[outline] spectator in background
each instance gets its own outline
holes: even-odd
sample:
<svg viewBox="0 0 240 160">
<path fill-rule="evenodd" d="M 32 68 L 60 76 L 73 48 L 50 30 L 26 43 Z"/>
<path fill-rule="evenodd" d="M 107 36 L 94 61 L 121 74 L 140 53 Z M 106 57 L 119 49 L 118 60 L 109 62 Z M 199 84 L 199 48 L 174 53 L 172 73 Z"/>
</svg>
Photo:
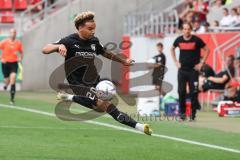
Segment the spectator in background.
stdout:
<svg viewBox="0 0 240 160">
<path fill-rule="evenodd" d="M 193 33 L 198 33 L 199 34 L 207 32 L 206 31 L 205 27 L 199 23 L 201 22 L 199 21 L 195 21 L 193 25 Z"/>
<path fill-rule="evenodd" d="M 208 12 L 208 9 L 209 5 L 208 1 L 198 0 L 194 0 L 193 3 L 193 9 L 198 18 L 198 19 L 200 22 L 201 23 L 205 22 L 207 21 L 207 17 L 206 16 Z"/>
<path fill-rule="evenodd" d="M 238 6 L 237 9 L 238 15 L 240 15 L 240 6 Z"/>
<path fill-rule="evenodd" d="M 188 9 L 192 10 L 193 8 L 193 0 L 187 0 L 185 1 L 186 5 L 186 9 Z"/>
<path fill-rule="evenodd" d="M 189 9 L 186 13 L 184 12 L 181 14 L 179 18 L 180 18 L 179 21 L 179 29 L 182 30 L 183 23 L 190 23 L 193 27 L 193 23 L 195 20 L 195 16 L 193 11 L 189 11 Z"/>
<path fill-rule="evenodd" d="M 222 0 L 216 0 L 214 4 L 213 2 L 213 4 L 209 9 L 209 13 L 212 13 L 207 15 L 207 20 L 211 23 L 213 23 L 214 20 L 220 20 L 222 17 L 222 13 L 221 15 L 222 11 Z M 214 13 L 216 14 L 211 14 Z"/>
<path fill-rule="evenodd" d="M 240 21 L 239 20 L 239 16 L 236 8 L 232 8 L 231 11 L 231 16 L 230 14 L 231 20 L 231 25 L 233 26 L 239 23 Z"/>
<path fill-rule="evenodd" d="M 164 76 L 165 67 L 166 61 L 166 57 L 163 52 L 163 45 L 160 41 L 159 44 L 158 42 L 156 46 L 157 48 L 158 54 L 153 57 L 154 63 L 150 65 L 149 66 L 150 69 L 153 69 L 152 78 L 153 76 L 153 85 L 155 85 L 155 89 L 158 90 L 159 90 L 161 96 L 163 94 L 162 91 L 162 83 Z"/>
<path fill-rule="evenodd" d="M 219 21 L 215 20 L 214 19 L 212 26 L 214 29 L 211 31 L 216 32 L 220 32 L 219 28 L 218 30 L 219 25 Z"/>
<path fill-rule="evenodd" d="M 204 25 L 205 29 L 205 32 L 210 32 L 210 31 L 209 29 L 210 25 L 207 21 Z"/>
<path fill-rule="evenodd" d="M 219 27 L 219 21 L 215 20 L 213 23 L 213 27 Z"/>
<path fill-rule="evenodd" d="M 229 12 L 227 8 L 224 8 L 223 11 L 223 16 L 221 20 L 220 21 L 220 26 L 225 27 L 227 27 L 231 25 L 232 24 L 232 20 L 230 14 L 229 16 Z"/>
<path fill-rule="evenodd" d="M 222 0 L 216 0 L 212 7 L 211 6 L 211 11 L 215 11 L 213 10 L 218 9 L 222 7 Z"/>
</svg>

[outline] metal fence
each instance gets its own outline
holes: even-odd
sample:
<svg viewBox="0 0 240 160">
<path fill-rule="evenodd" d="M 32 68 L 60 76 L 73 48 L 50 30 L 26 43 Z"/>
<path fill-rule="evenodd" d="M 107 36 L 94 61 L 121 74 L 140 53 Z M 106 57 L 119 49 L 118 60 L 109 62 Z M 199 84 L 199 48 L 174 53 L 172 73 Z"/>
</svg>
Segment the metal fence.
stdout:
<svg viewBox="0 0 240 160">
<path fill-rule="evenodd" d="M 177 11 L 175 10 L 171 10 L 173 11 L 163 12 L 154 11 L 152 12 L 145 12 L 133 13 L 124 17 L 124 33 L 128 35 L 135 36 L 140 36 L 155 35 L 172 34 L 176 33 L 178 25 L 178 20 L 179 22 Z"/>
<path fill-rule="evenodd" d="M 71 5 L 71 3 L 75 0 L 57 0 L 52 4 L 50 4 L 48 0 L 43 0 L 31 6 L 29 6 L 26 10 L 19 12 L 17 12 L 13 9 L 12 13 L 2 14 L 0 12 L 0 17 L 4 16 L 5 17 L 13 17 L 14 21 L 13 23 L 0 23 L 0 32 L 4 33 L 5 32 L 7 33 L 9 29 L 10 28 L 15 27 L 18 31 L 19 34 L 25 34 L 23 33 L 31 29 L 42 21 L 46 19 L 47 17 L 48 16 L 65 6 L 67 5 Z"/>
<path fill-rule="evenodd" d="M 50 15 L 55 12 L 59 9 L 67 5 L 72 4 L 70 3 L 74 0 L 57 0 L 55 3 L 51 4 L 48 3 L 48 0 L 43 0 L 38 3 L 32 6 L 23 12 L 21 14 L 17 21 L 16 25 L 20 32 L 23 33 L 29 30 L 35 26 L 40 22 L 44 20 Z M 41 8 L 40 10 L 38 9 Z"/>
</svg>

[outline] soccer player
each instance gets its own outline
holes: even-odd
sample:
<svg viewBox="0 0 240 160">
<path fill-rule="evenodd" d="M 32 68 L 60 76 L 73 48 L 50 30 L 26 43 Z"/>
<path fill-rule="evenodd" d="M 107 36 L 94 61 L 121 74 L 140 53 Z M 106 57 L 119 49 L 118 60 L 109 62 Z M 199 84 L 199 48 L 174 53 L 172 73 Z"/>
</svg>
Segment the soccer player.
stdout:
<svg viewBox="0 0 240 160">
<path fill-rule="evenodd" d="M 48 54 L 56 52 L 65 57 L 65 74 L 68 81 L 74 94 L 74 95 L 63 93 L 58 93 L 57 97 L 59 100 L 72 101 L 88 108 L 93 109 L 97 111 L 106 112 L 110 115 L 117 121 L 121 123 L 136 129 L 143 132 L 148 135 L 151 135 L 152 131 L 148 124 L 142 124 L 137 122 L 126 114 L 118 110 L 116 106 L 109 101 L 104 101 L 98 98 L 97 94 L 93 92 L 92 88 L 82 95 L 83 90 L 79 90 L 79 88 L 75 86 L 95 87 L 99 81 L 100 77 L 94 64 L 95 55 L 100 55 L 111 60 L 119 62 L 127 66 L 133 65 L 133 60 L 116 55 L 109 51 L 103 48 L 99 41 L 97 37 L 94 36 L 96 27 L 96 24 L 94 18 L 95 14 L 92 12 L 83 12 L 76 16 L 74 21 L 77 32 L 70 35 L 64 38 L 53 44 L 49 44 L 45 46 L 42 50 L 43 54 Z M 72 73 L 73 67 L 75 69 Z"/>
<path fill-rule="evenodd" d="M 10 37 L 0 42 L 0 50 L 2 50 L 2 54 L 0 57 L 1 63 L 2 61 L 2 70 L 4 77 L 5 87 L 4 85 L 4 90 L 7 90 L 9 84 L 11 86 L 10 91 L 10 104 L 13 105 L 16 91 L 16 86 L 15 86 L 17 70 L 18 70 L 18 62 L 21 62 L 23 58 L 23 52 L 22 45 L 21 41 L 16 39 L 16 35 L 17 35 L 16 29 L 11 29 L 10 32 Z M 22 54 L 21 55 L 19 58 L 18 53 Z"/>
<path fill-rule="evenodd" d="M 190 117 L 190 121 L 195 121 L 197 109 L 201 108 L 200 104 L 198 100 L 198 84 L 199 72 L 201 69 L 206 60 L 209 53 L 209 50 L 206 44 L 200 38 L 196 36 L 191 34 L 192 30 L 192 27 L 190 23 L 184 23 L 183 26 L 183 35 L 178 37 L 174 42 L 172 47 L 171 50 L 172 57 L 178 69 L 178 92 L 179 96 L 180 114 L 180 121 L 182 121 L 186 120 L 186 114 L 185 116 L 186 108 L 186 84 L 188 83 L 189 85 L 191 102 L 192 108 L 192 112 Z M 177 60 L 175 50 L 178 47 L 180 50 L 180 54 L 179 61 Z M 202 48 L 204 50 L 204 54 L 202 59 L 200 62 L 200 52 Z"/>
</svg>

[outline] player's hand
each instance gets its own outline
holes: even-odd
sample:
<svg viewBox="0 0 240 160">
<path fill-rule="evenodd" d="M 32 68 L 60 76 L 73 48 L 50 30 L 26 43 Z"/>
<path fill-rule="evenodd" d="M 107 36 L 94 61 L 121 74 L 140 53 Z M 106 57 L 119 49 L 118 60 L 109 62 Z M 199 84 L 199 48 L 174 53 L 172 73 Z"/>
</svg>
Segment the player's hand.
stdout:
<svg viewBox="0 0 240 160">
<path fill-rule="evenodd" d="M 58 49 L 59 54 L 63 56 L 64 58 L 66 56 L 67 52 L 67 51 L 66 47 L 62 44 L 61 44 Z"/>
<path fill-rule="evenodd" d="M 130 66 L 134 65 L 135 61 L 131 59 L 127 58 L 124 63 L 125 66 Z"/>
<path fill-rule="evenodd" d="M 176 63 L 177 68 L 180 69 L 181 68 L 181 64 L 178 60 Z"/>
<path fill-rule="evenodd" d="M 194 69 L 197 71 L 200 71 L 203 65 L 203 63 L 197 63 L 199 64 L 195 65 Z"/>
</svg>

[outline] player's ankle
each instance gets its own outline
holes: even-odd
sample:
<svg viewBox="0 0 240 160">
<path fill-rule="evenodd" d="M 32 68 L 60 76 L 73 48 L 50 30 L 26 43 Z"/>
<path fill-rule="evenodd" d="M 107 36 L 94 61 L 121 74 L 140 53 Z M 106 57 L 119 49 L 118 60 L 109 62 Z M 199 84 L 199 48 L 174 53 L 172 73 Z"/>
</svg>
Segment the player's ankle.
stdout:
<svg viewBox="0 0 240 160">
<path fill-rule="evenodd" d="M 68 94 L 66 97 L 67 100 L 72 101 L 73 101 L 74 95 Z"/>
<path fill-rule="evenodd" d="M 144 132 L 144 124 L 140 123 L 137 123 L 135 127 L 135 129 L 139 130 L 140 131 Z"/>
</svg>

